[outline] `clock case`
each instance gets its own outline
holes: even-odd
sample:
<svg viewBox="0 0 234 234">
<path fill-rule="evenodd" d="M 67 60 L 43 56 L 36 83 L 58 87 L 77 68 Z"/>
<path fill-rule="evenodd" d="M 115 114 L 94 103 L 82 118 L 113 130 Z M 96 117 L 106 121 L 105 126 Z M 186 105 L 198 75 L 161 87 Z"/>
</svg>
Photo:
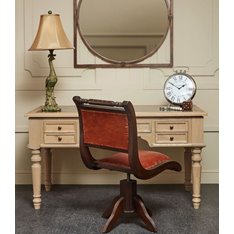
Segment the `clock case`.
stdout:
<svg viewBox="0 0 234 234">
<path fill-rule="evenodd" d="M 186 101 L 190 101 L 189 100 L 192 101 L 192 99 L 193 99 L 195 95 L 197 90 L 197 86 L 195 81 L 192 76 L 187 74 L 188 73 L 179 72 L 174 74 L 173 74 L 167 78 L 167 79 L 164 84 L 163 91 L 165 99 L 171 104 L 177 106 L 182 106 L 183 102 L 182 103 L 178 103 L 174 102 L 167 98 L 165 91 L 165 87 L 168 80 L 174 76 L 180 75 L 185 76 L 191 80 L 192 80 L 192 81 L 194 84 L 194 92 L 190 99 L 188 100 Z"/>
</svg>

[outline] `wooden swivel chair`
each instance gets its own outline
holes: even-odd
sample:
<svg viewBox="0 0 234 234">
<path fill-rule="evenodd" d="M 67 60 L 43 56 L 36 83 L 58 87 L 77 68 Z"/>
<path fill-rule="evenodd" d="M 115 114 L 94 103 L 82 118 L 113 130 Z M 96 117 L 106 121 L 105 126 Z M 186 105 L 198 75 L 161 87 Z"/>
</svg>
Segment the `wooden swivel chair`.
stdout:
<svg viewBox="0 0 234 234">
<path fill-rule="evenodd" d="M 128 101 L 118 102 L 90 99 L 83 99 L 76 96 L 72 98 L 78 109 L 80 128 L 80 151 L 83 162 L 90 169 L 97 170 L 102 168 L 117 171 L 125 172 L 128 178 L 120 181 L 120 195 L 114 198 L 111 205 L 103 212 L 103 217 L 108 219 L 102 230 L 105 233 L 111 231 L 114 225 L 122 213 L 137 213 L 151 232 L 156 232 L 156 226 L 151 216 L 151 212 L 144 204 L 143 200 L 137 193 L 137 189 L 136 180 L 129 179 L 132 173 L 137 178 L 145 180 L 153 177 L 167 169 L 177 171 L 181 171 L 181 166 L 178 162 L 173 161 L 166 155 L 158 152 L 150 151 L 138 150 L 137 137 L 137 130 L 135 112 L 132 104 Z M 117 152 L 112 155 L 98 160 L 91 154 L 90 147 L 113 150 Z"/>
</svg>

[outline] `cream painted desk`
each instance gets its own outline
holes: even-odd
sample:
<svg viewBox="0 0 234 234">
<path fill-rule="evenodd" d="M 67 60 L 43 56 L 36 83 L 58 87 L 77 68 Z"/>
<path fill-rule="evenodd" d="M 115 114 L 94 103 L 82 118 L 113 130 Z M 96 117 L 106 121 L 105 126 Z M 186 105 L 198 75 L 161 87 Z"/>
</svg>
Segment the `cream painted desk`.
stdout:
<svg viewBox="0 0 234 234">
<path fill-rule="evenodd" d="M 189 191 L 192 186 L 193 196 L 192 201 L 195 209 L 199 208 L 201 200 L 200 195 L 201 167 L 201 151 L 204 146 L 203 129 L 203 123 L 205 112 L 195 105 L 192 112 L 184 112 L 172 111 L 168 112 L 159 110 L 159 106 L 135 106 L 138 134 L 140 137 L 148 142 L 150 147 L 184 147 L 185 190 Z M 46 112 L 41 112 L 41 106 L 25 115 L 29 118 L 29 143 L 28 147 L 32 150 L 32 158 L 31 156 L 32 166 L 33 194 L 33 201 L 35 209 L 40 209 L 41 201 L 41 157 L 44 156 L 45 162 L 45 188 L 48 192 L 51 187 L 51 156 L 52 158 L 51 148 L 74 148 L 79 147 L 79 127 L 76 106 L 63 106 L 61 112 L 50 113 Z"/>
</svg>

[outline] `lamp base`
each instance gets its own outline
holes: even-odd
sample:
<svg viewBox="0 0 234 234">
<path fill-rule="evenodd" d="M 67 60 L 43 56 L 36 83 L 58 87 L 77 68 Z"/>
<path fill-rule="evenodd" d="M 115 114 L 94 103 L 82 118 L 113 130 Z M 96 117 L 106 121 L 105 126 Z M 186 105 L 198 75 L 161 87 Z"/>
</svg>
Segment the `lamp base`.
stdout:
<svg viewBox="0 0 234 234">
<path fill-rule="evenodd" d="M 52 61 L 55 59 L 55 54 L 53 54 L 53 50 L 49 50 L 49 52 L 50 52 L 48 56 L 49 58 L 48 60 L 50 69 L 50 73 L 48 77 L 46 79 L 46 99 L 45 104 L 42 108 L 41 110 L 44 112 L 60 112 L 61 110 L 61 109 L 56 102 L 54 94 L 54 88 L 57 82 L 57 78 L 53 65 Z"/>
<path fill-rule="evenodd" d="M 61 110 L 62 109 L 58 106 L 51 106 L 47 105 L 49 106 L 43 106 L 41 110 L 41 111 L 46 112 L 60 112 Z"/>
</svg>

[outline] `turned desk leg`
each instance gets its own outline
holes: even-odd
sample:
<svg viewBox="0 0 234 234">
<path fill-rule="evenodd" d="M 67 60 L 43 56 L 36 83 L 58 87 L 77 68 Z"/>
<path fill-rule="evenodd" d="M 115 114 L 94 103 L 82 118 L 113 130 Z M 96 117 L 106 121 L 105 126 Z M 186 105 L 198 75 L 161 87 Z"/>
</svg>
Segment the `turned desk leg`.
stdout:
<svg viewBox="0 0 234 234">
<path fill-rule="evenodd" d="M 184 155 L 184 162 L 185 178 L 185 184 L 184 182 L 185 190 L 187 191 L 191 191 L 192 186 L 191 179 L 191 170 L 192 164 L 191 159 L 192 155 L 191 148 L 185 148 Z"/>
<path fill-rule="evenodd" d="M 192 167 L 193 185 L 193 198 L 192 200 L 194 208 L 197 209 L 199 208 L 201 200 L 200 192 L 201 174 L 201 165 L 200 163 L 202 158 L 201 157 L 201 148 L 193 148 L 192 151 Z"/>
<path fill-rule="evenodd" d="M 45 189 L 46 191 L 50 191 L 51 189 L 51 164 L 52 156 L 51 149 L 49 148 L 43 148 L 42 150 L 44 158 L 45 164 Z"/>
<path fill-rule="evenodd" d="M 33 198 L 34 208 L 36 209 L 40 209 L 41 201 L 41 161 L 40 150 L 38 149 L 34 150 L 32 150 L 32 154 L 31 158 L 32 164 L 32 173 L 33 191 Z"/>
</svg>

